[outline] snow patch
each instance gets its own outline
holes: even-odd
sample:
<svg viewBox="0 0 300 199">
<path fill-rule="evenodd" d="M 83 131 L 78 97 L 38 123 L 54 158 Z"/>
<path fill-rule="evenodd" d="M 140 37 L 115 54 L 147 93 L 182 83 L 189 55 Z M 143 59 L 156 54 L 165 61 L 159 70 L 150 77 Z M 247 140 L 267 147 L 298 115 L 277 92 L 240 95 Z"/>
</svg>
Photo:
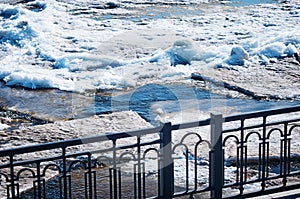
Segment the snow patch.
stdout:
<svg viewBox="0 0 300 199">
<path fill-rule="evenodd" d="M 0 130 L 2 130 L 6 129 L 10 127 L 9 125 L 0 123 Z"/>
</svg>

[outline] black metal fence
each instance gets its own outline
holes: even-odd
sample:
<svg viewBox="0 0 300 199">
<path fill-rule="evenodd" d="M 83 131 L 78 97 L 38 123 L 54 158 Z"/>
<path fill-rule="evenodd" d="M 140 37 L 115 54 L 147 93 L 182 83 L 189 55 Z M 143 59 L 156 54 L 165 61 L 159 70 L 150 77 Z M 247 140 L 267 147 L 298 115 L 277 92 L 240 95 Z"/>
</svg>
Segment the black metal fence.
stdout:
<svg viewBox="0 0 300 199">
<path fill-rule="evenodd" d="M 285 190 L 300 188 L 300 106 L 295 107 L 223 117 L 219 115 L 212 114 L 210 119 L 194 122 L 174 125 L 167 123 L 155 128 L 120 133 L 116 133 L 36 145 L 4 150 L 0 150 L 0 198 L 124 198 L 243 198 L 278 192 Z"/>
</svg>

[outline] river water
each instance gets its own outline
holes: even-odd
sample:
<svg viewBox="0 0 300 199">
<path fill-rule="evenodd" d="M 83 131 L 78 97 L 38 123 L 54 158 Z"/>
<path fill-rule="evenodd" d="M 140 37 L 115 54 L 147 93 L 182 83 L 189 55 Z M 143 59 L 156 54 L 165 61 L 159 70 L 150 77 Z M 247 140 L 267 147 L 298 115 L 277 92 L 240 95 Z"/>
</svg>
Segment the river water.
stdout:
<svg viewBox="0 0 300 199">
<path fill-rule="evenodd" d="M 123 111 L 132 110 L 137 112 L 142 117 L 153 124 L 158 123 L 154 120 L 162 109 L 164 113 L 169 113 L 185 111 L 194 111 L 198 110 L 202 112 L 209 112 L 213 110 L 221 112 L 227 109 L 226 114 L 232 114 L 263 110 L 299 105 L 299 101 L 267 101 L 263 100 L 259 101 L 247 98 L 237 98 L 211 93 L 196 86 L 174 84 L 170 85 L 150 84 L 140 87 L 134 90 L 126 91 L 111 91 L 95 93 L 89 96 L 74 93 L 51 89 L 45 90 L 28 90 L 21 88 L 11 88 L 3 85 L 0 88 L 2 94 L 1 105 L 28 115 L 26 116 L 19 114 L 19 118 L 23 118 L 23 120 L 17 120 L 23 123 L 26 121 L 32 124 L 40 124 L 46 121 L 66 120 L 91 116 L 97 114 L 109 113 L 115 111 Z M 18 119 L 18 116 L 13 117 Z M 18 126 L 16 123 L 14 126 Z"/>
</svg>

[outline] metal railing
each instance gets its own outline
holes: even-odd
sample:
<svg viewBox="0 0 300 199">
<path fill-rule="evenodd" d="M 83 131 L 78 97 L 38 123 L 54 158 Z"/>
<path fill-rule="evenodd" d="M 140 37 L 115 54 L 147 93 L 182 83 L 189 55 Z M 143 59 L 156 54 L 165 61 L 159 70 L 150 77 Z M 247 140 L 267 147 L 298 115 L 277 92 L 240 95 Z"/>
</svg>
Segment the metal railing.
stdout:
<svg viewBox="0 0 300 199">
<path fill-rule="evenodd" d="M 116 133 L 36 145 L 4 150 L 0 150 L 0 197 L 5 198 L 129 198 L 192 198 L 196 197 L 211 198 L 244 198 L 300 188 L 300 106 L 288 108 L 251 113 L 225 117 L 221 115 L 212 114 L 210 119 L 194 122 L 174 125 L 167 123 L 154 128 L 120 133 Z"/>
</svg>

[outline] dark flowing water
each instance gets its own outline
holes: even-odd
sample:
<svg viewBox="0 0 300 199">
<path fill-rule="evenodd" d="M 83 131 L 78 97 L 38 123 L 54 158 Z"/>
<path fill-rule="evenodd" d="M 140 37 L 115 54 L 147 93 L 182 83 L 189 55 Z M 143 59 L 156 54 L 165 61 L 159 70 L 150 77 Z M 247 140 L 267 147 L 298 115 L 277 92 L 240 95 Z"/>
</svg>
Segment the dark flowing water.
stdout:
<svg viewBox="0 0 300 199">
<path fill-rule="evenodd" d="M 138 88 L 131 92 L 113 97 L 111 96 L 95 96 L 95 109 L 97 113 L 127 110 L 132 110 L 137 112 L 145 119 L 153 123 L 157 113 L 153 106 L 159 102 L 165 102 L 163 103 L 159 103 L 159 108 L 163 110 L 166 113 L 178 112 L 183 111 L 188 111 L 192 109 L 196 109 L 204 112 L 208 112 L 216 108 L 222 109 L 227 108 L 235 113 L 242 113 L 286 107 L 300 104 L 300 101 L 259 101 L 252 99 L 242 99 L 221 95 L 213 94 L 194 86 L 178 85 L 164 85 L 151 84 Z"/>
<path fill-rule="evenodd" d="M 203 112 L 208 112 L 216 107 L 224 108 L 224 106 L 236 113 L 241 113 L 254 111 L 271 109 L 296 105 L 300 104 L 298 101 L 259 101 L 251 99 L 244 99 L 234 98 L 222 95 L 212 94 L 195 86 L 179 85 L 167 85 L 151 84 L 137 88 L 128 92 L 120 91 L 96 91 L 86 95 L 50 89 L 48 90 L 31 90 L 20 88 L 13 88 L 0 84 L 0 90 L 1 94 L 0 101 L 0 107 L 12 108 L 17 111 L 24 113 L 23 116 L 29 120 L 44 121 L 66 120 L 87 117 L 96 114 L 100 114 L 118 111 L 123 111 L 132 110 L 136 112 L 149 122 L 154 123 L 154 119 L 157 115 L 157 108 L 158 107 L 166 113 L 179 112 L 193 109 L 197 109 Z M 159 103 L 159 106 L 153 107 L 154 105 Z M 38 121 L 32 124 L 39 124 Z"/>
</svg>

